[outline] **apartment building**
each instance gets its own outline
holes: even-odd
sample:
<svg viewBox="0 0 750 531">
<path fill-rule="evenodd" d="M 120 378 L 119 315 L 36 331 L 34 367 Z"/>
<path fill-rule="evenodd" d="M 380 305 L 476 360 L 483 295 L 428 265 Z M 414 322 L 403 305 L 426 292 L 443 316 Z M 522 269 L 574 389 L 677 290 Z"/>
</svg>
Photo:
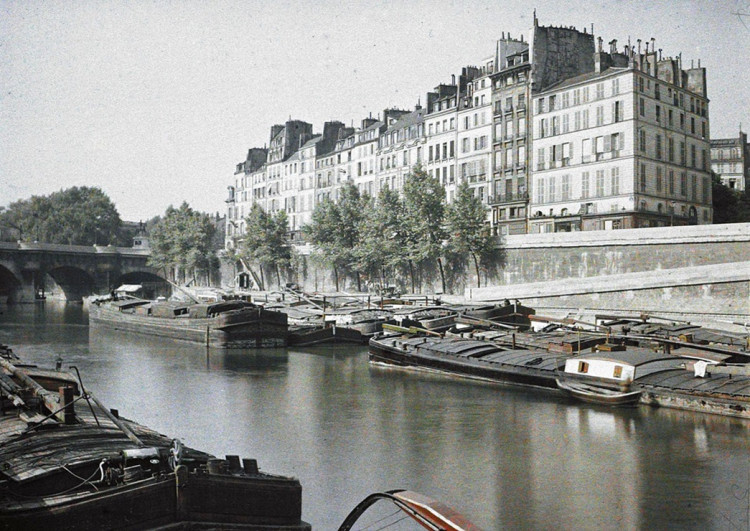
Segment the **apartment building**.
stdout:
<svg viewBox="0 0 750 531">
<path fill-rule="evenodd" d="M 743 192 L 750 189 L 750 146 L 747 139 L 747 134 L 740 131 L 738 137 L 732 138 L 712 139 L 710 143 L 711 170 L 720 177 L 722 183 L 729 188 L 736 191 Z"/>
<path fill-rule="evenodd" d="M 384 186 L 398 191 L 402 189 L 406 178 L 413 166 L 422 161 L 425 140 L 424 123 L 425 109 L 418 106 L 414 111 L 408 112 L 390 110 L 386 112 L 385 129 L 379 137 L 378 156 L 378 168 L 379 184 L 378 193 Z"/>
<path fill-rule="evenodd" d="M 486 204 L 488 200 L 492 170 L 491 162 L 492 154 L 492 85 L 490 74 L 494 68 L 491 60 L 490 64 L 479 67 L 468 67 L 463 69 L 463 75 L 468 81 L 466 91 L 459 97 L 457 144 L 457 157 L 456 161 L 460 182 L 468 182 L 475 196 L 480 198 Z M 452 190 L 447 199 L 452 200 Z"/>
<path fill-rule="evenodd" d="M 437 177 L 445 188 L 448 196 L 454 195 L 457 184 L 456 173 L 456 151 L 458 108 L 458 96 L 459 88 L 455 83 L 455 76 L 451 84 L 439 84 L 434 91 L 427 94 L 427 102 L 425 118 L 426 138 L 426 155 L 423 162 L 424 169 L 432 176 Z"/>
<path fill-rule="evenodd" d="M 532 103 L 534 112 L 533 125 L 534 167 L 531 184 L 529 232 L 547 232 L 631 228 L 712 222 L 711 187 L 708 162 L 709 145 L 708 105 L 705 68 L 682 70 L 679 59 L 662 59 L 652 43 L 646 43 L 645 50 L 628 45 L 622 53 L 616 50 L 616 41 L 610 42 L 610 53 L 603 52 L 600 37 L 593 72 L 567 79 L 535 94 Z"/>
<path fill-rule="evenodd" d="M 490 76 L 492 82 L 493 120 L 493 161 L 492 186 L 489 199 L 491 225 L 495 234 L 523 234 L 527 231 L 528 177 L 529 167 L 527 157 L 530 143 L 528 109 L 531 99 L 531 63 L 529 57 L 529 44 L 521 38 L 515 39 L 503 35 L 497 46 L 496 62 L 498 66 Z"/>
</svg>

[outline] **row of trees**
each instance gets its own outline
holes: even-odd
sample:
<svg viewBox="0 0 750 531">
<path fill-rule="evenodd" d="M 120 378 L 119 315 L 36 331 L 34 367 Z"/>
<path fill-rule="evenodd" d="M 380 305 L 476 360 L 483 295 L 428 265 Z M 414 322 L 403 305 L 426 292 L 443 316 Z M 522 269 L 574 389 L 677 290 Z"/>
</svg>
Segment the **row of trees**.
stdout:
<svg viewBox="0 0 750 531">
<path fill-rule="evenodd" d="M 332 269 L 337 291 L 343 279 L 353 278 L 360 292 L 363 288 L 363 281 L 384 286 L 395 284 L 409 284 L 412 292 L 417 292 L 426 283 L 438 278 L 443 292 L 447 292 L 467 271 L 467 263 L 472 264 L 479 286 L 482 276 L 492 275 L 502 266 L 504 254 L 485 223 L 486 208 L 465 183 L 459 187 L 455 200 L 447 206 L 443 185 L 420 167 L 415 167 L 406 180 L 402 194 L 388 188 L 382 190 L 377 198 L 361 195 L 353 184 L 347 183 L 340 189 L 337 202 L 326 200 L 318 204 L 313 213 L 311 222 L 304 230 L 307 240 L 315 246 L 313 258 L 321 265 Z M 288 227 L 286 213 L 269 214 L 255 204 L 246 221 L 246 236 L 238 252 L 238 258 L 260 265 L 260 271 L 275 271 L 278 283 L 281 284 L 281 270 L 293 270 L 299 262 L 287 240 Z"/>
<path fill-rule="evenodd" d="M 181 284 L 211 285 L 212 275 L 218 271 L 220 264 L 217 256 L 216 227 L 209 214 L 193 210 L 186 201 L 177 208 L 168 206 L 164 216 L 150 221 L 150 238 L 151 254 L 148 264 L 163 271 L 167 279 Z"/>
</svg>

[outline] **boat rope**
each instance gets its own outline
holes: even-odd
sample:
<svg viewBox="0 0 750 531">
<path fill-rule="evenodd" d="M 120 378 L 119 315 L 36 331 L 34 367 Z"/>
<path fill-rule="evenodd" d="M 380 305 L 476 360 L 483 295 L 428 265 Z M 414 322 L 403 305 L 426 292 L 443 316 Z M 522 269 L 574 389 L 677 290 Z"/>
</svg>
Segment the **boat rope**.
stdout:
<svg viewBox="0 0 750 531">
<path fill-rule="evenodd" d="M 85 398 L 94 417 L 96 422 L 97 426 L 101 426 L 100 425 L 98 418 L 95 412 L 90 400 L 90 396 L 87 394 L 83 385 L 79 370 L 76 366 L 70 366 L 70 368 L 75 370 L 78 377 L 78 379 L 81 389 L 82 396 Z"/>
<path fill-rule="evenodd" d="M 169 451 L 170 453 L 168 460 L 170 468 L 174 471 L 181 463 L 182 458 L 183 454 L 183 445 L 179 439 L 172 439 L 172 445 Z"/>
<path fill-rule="evenodd" d="M 399 508 L 397 510 L 371 523 L 365 527 L 359 529 L 359 531 L 365 531 L 372 528 L 376 525 L 403 512 Z M 404 516 L 394 522 L 386 525 L 386 527 L 393 525 L 408 517 L 409 516 Z M 379 527 L 381 528 L 373 529 L 373 531 L 378 531 L 376 530 L 384 529 L 384 527 Z"/>
<path fill-rule="evenodd" d="M 64 405 L 43 418 L 42 420 L 35 422 L 26 428 L 22 433 L 27 433 L 43 425 L 44 421 L 45 421 L 53 417 L 58 413 L 62 411 L 69 406 L 76 403 L 78 401 L 84 399 L 88 399 L 86 395 L 82 395 L 69 403 Z"/>
<path fill-rule="evenodd" d="M 84 485 L 88 484 L 96 490 L 100 490 L 91 481 L 97 473 L 103 473 L 103 464 L 107 459 L 102 459 L 98 468 L 87 478 L 79 476 L 67 468 L 67 465 L 62 465 L 62 468 L 76 478 L 81 480 L 81 483 L 65 490 L 53 493 L 48 493 L 40 495 L 24 495 L 8 489 L 6 492 L 14 497 L 26 499 L 35 499 L 62 495 L 78 489 Z"/>
<path fill-rule="evenodd" d="M 394 526 L 407 519 L 410 518 L 407 514 L 396 520 L 390 523 L 389 523 L 377 528 L 375 528 L 371 531 L 381 531 L 390 527 Z M 362 528 L 362 530 L 366 530 L 371 526 L 367 526 L 369 527 Z"/>
</svg>

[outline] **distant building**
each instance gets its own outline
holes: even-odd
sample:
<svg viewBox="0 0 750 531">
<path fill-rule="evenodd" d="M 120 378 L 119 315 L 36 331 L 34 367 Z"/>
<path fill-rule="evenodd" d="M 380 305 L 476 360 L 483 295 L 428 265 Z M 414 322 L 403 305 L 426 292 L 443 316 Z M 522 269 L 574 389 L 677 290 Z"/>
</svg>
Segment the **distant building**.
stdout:
<svg viewBox="0 0 750 531">
<path fill-rule="evenodd" d="M 750 189 L 750 146 L 747 139 L 747 134 L 740 131 L 737 138 L 712 139 L 710 144 L 711 148 L 711 170 L 720 177 L 723 184 L 733 190 L 743 192 Z"/>
</svg>

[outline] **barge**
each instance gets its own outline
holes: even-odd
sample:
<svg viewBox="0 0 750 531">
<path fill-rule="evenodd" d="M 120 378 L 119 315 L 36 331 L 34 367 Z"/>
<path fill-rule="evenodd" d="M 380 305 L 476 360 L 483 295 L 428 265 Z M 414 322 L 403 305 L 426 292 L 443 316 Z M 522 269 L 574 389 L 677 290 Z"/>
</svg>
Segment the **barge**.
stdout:
<svg viewBox="0 0 750 531">
<path fill-rule="evenodd" d="M 0 355 L 0 445 L 3 449 L 0 470 L 0 530 L 154 529 L 230 529 L 307 531 L 311 526 L 301 520 L 301 485 L 297 479 L 260 472 L 256 459 L 241 459 L 234 454 L 221 459 L 183 445 L 179 441 L 120 416 L 117 411 L 107 409 L 84 387 L 79 375 L 22 364 L 8 348 Z"/>
<path fill-rule="evenodd" d="M 93 325 L 142 334 L 188 341 L 214 347 L 235 348 L 283 347 L 287 345 L 288 327 L 287 316 L 284 312 L 273 311 L 246 301 L 226 301 L 206 304 L 162 303 L 135 298 L 112 300 L 93 300 L 89 305 L 89 322 Z"/>
<path fill-rule="evenodd" d="M 551 389 L 557 389 L 555 378 L 559 354 L 539 350 L 507 349 L 482 340 L 458 338 L 445 338 L 438 335 L 414 335 L 397 331 L 398 327 L 386 325 L 385 329 L 392 331 L 370 339 L 369 346 L 369 362 L 383 365 L 423 370 L 488 381 L 499 382 Z"/>
</svg>

